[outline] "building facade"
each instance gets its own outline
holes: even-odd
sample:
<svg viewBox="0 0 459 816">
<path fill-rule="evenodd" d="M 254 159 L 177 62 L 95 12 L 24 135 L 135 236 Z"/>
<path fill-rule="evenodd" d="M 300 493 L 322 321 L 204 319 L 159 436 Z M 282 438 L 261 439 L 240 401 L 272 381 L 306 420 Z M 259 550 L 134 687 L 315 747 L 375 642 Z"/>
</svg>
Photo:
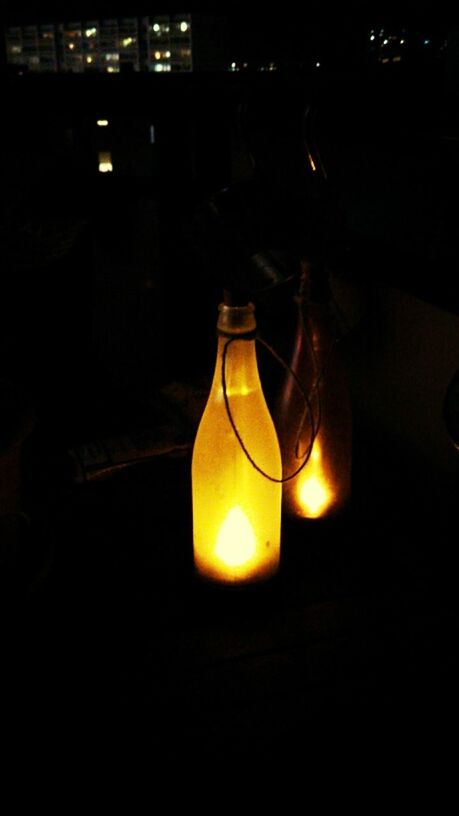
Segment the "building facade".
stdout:
<svg viewBox="0 0 459 816">
<path fill-rule="evenodd" d="M 8 27 L 5 32 L 7 64 L 19 73 L 29 72 L 44 73 L 88 73 L 92 72 L 117 73 L 126 71 L 167 73 L 172 72 L 189 72 L 193 70 L 193 43 L 191 14 L 131 17 L 51 23 Z"/>
</svg>

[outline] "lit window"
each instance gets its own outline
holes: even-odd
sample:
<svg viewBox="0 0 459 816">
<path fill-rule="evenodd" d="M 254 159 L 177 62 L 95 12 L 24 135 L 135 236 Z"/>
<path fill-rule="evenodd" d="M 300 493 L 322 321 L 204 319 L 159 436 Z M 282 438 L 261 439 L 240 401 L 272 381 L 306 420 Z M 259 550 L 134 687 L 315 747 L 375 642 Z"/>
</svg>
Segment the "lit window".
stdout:
<svg viewBox="0 0 459 816">
<path fill-rule="evenodd" d="M 112 172 L 113 168 L 112 160 L 110 151 L 101 151 L 98 155 L 98 164 L 99 172 L 103 173 Z"/>
<path fill-rule="evenodd" d="M 98 119 L 97 122 L 97 126 L 101 127 L 105 127 L 108 126 L 109 122 L 107 119 Z"/>
<path fill-rule="evenodd" d="M 181 32 L 185 32 L 188 30 L 189 26 L 187 22 L 184 21 L 180 23 L 180 30 Z"/>
</svg>

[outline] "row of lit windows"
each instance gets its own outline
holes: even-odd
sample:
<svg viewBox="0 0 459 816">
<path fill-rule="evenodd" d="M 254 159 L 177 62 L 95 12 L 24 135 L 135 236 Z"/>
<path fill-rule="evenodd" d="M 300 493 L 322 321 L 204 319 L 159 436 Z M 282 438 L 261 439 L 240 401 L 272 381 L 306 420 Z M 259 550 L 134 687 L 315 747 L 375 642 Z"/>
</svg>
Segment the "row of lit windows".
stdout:
<svg viewBox="0 0 459 816">
<path fill-rule="evenodd" d="M 11 64 L 25 65 L 31 70 L 68 70 L 80 72 L 87 66 L 101 68 L 109 73 L 120 70 L 112 65 L 104 66 L 105 62 L 115 63 L 128 58 L 136 71 L 140 70 L 142 57 L 143 68 L 151 71 L 192 70 L 191 27 L 190 17 L 183 16 L 178 20 L 168 17 L 142 19 L 140 27 L 137 18 L 130 18 L 95 21 L 84 24 L 78 22 L 57 25 L 13 27 L 5 32 L 8 60 Z M 59 60 L 55 52 L 58 48 Z M 54 63 L 51 57 L 54 52 Z"/>
</svg>

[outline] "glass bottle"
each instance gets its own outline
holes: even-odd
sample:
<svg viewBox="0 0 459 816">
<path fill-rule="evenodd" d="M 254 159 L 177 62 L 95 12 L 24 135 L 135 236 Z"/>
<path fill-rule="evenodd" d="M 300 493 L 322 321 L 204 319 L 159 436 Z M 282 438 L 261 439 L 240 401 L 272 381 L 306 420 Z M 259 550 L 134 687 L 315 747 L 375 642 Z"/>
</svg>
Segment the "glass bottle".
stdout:
<svg viewBox="0 0 459 816">
<path fill-rule="evenodd" d="M 236 585 L 264 580 L 275 574 L 279 566 L 282 485 L 259 472 L 259 468 L 274 479 L 282 479 L 282 469 L 280 448 L 273 422 L 262 391 L 258 370 L 255 345 L 256 324 L 253 304 L 232 305 L 229 297 L 219 306 L 217 359 L 210 393 L 195 439 L 192 461 L 192 491 L 194 562 L 198 575 L 207 580 Z M 228 407 L 238 433 L 252 462 L 243 450 L 230 421 Z M 223 385 L 223 362 L 225 375 L 226 406 Z"/>
<path fill-rule="evenodd" d="M 291 374 L 287 374 L 281 392 L 276 411 L 276 422 L 282 453 L 284 478 L 295 472 L 306 456 L 308 461 L 295 478 L 285 481 L 283 487 L 283 506 L 285 514 L 301 518 L 318 518 L 332 515 L 342 510 L 348 501 L 351 491 L 352 432 L 350 393 L 345 365 L 338 340 L 338 334 L 330 306 L 330 290 L 322 272 L 303 263 L 300 290 L 297 299 L 297 322 L 290 367 L 299 379 L 308 398 L 307 405 Z"/>
</svg>

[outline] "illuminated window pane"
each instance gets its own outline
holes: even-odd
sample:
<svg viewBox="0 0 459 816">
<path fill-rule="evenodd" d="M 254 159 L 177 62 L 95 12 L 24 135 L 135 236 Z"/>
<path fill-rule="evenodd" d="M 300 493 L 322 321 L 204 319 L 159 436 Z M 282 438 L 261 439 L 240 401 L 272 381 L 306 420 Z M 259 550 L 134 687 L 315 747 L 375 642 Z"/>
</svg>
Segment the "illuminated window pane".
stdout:
<svg viewBox="0 0 459 816">
<path fill-rule="evenodd" d="M 100 151 L 98 154 L 98 164 L 99 172 L 103 173 L 112 172 L 113 168 L 112 160 L 110 151 Z"/>
</svg>

